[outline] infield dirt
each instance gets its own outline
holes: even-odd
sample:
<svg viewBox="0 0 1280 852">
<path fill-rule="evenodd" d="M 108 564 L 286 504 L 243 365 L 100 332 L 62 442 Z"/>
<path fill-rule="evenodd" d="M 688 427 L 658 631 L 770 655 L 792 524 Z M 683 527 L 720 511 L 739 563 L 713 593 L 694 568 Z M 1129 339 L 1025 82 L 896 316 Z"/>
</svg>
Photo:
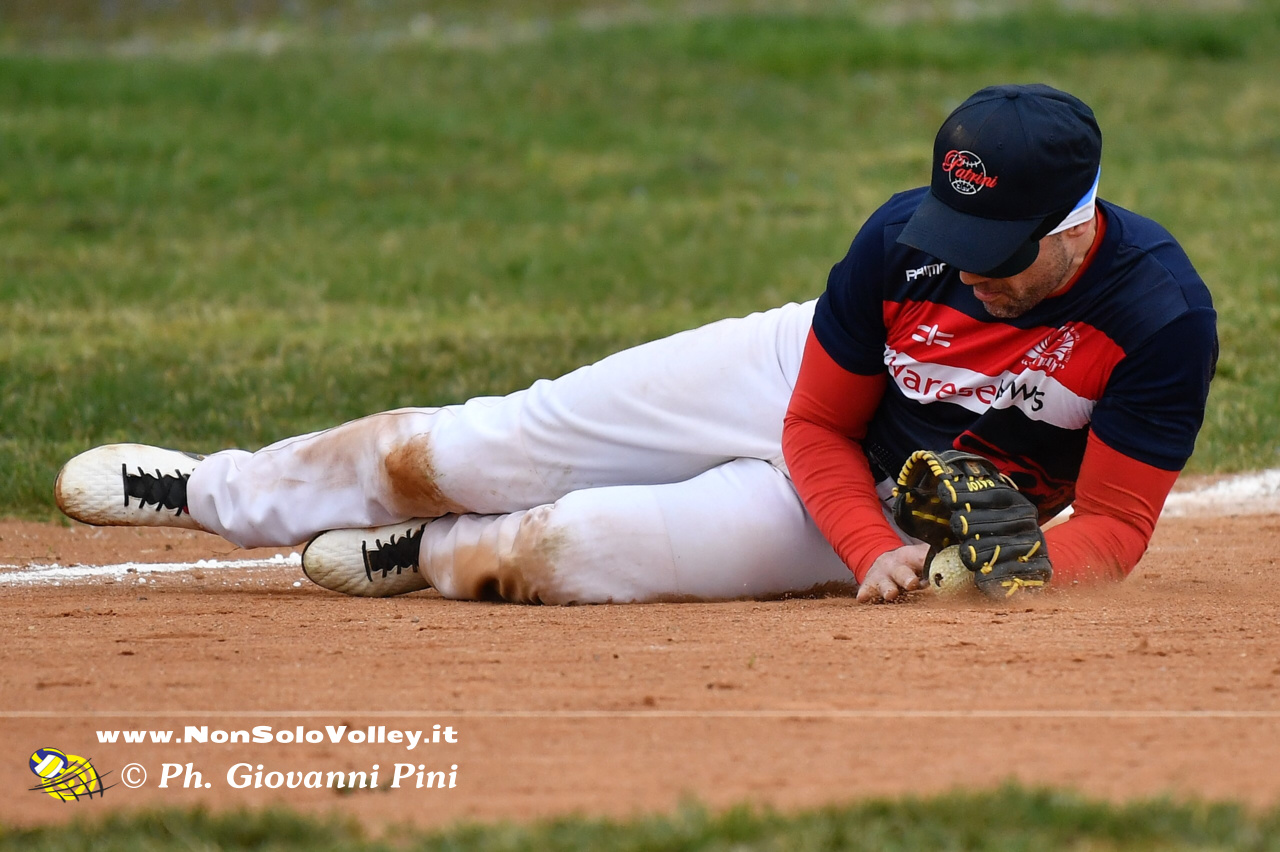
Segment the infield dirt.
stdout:
<svg viewBox="0 0 1280 852">
<path fill-rule="evenodd" d="M 790 809 L 859 797 L 985 787 L 1007 780 L 1060 786 L 1115 800 L 1165 793 L 1271 805 L 1280 800 L 1280 588 L 1275 581 L 1280 518 L 1166 518 L 1143 562 L 1126 583 L 1106 591 L 1058 592 L 1010 605 L 950 604 L 919 595 L 897 605 L 857 606 L 850 598 L 561 608 L 449 602 L 429 592 L 388 600 L 345 598 L 309 585 L 296 567 L 210 570 L 42 585 L 0 584 L 5 650 L 1 658 L 0 823 L 31 824 L 151 806 L 280 804 L 308 812 L 341 811 L 374 825 L 530 818 L 569 813 L 620 815 L 668 810 L 689 796 L 715 808 L 745 801 Z M 0 562 L 19 565 L 252 558 L 278 551 L 246 552 L 199 533 L 0 522 Z M 102 744 L 96 731 L 174 729 L 318 729 L 346 724 L 350 729 L 454 727 L 459 742 L 406 749 L 401 744 Z M 112 783 L 130 762 L 147 767 L 150 780 L 137 790 L 118 785 L 94 802 L 61 803 L 36 792 L 26 758 L 40 746 L 88 756 Z M 272 770 L 382 770 L 375 790 L 231 789 L 225 774 L 238 761 Z M 454 789 L 387 788 L 395 761 L 458 773 Z M 160 765 L 193 763 L 210 789 L 157 788 Z"/>
</svg>

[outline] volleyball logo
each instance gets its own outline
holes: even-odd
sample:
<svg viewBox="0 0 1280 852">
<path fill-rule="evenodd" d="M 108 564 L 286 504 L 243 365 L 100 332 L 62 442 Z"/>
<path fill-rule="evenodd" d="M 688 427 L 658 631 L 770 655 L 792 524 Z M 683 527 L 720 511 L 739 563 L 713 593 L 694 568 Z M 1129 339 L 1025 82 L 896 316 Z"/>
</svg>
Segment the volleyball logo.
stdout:
<svg viewBox="0 0 1280 852">
<path fill-rule="evenodd" d="M 102 777 L 87 758 L 65 753 L 57 749 L 48 747 L 36 750 L 30 757 L 29 764 L 31 771 L 43 781 L 30 790 L 44 793 L 63 802 L 102 796 L 108 787 L 103 785 Z"/>
</svg>

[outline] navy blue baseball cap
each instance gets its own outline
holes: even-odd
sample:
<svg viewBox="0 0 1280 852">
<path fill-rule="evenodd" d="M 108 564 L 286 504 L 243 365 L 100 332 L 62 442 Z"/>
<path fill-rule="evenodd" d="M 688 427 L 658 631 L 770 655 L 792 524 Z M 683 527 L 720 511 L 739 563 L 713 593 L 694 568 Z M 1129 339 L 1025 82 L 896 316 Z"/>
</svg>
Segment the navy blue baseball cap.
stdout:
<svg viewBox="0 0 1280 852">
<path fill-rule="evenodd" d="M 991 277 L 1009 277 L 1027 269 L 1037 258 L 1039 241 L 1095 191 L 1101 156 L 1101 133 L 1091 109 L 1074 96 L 1043 84 L 993 86 L 978 91 L 952 112 L 935 138 L 931 187 L 897 240 L 931 255 L 959 270 Z"/>
</svg>

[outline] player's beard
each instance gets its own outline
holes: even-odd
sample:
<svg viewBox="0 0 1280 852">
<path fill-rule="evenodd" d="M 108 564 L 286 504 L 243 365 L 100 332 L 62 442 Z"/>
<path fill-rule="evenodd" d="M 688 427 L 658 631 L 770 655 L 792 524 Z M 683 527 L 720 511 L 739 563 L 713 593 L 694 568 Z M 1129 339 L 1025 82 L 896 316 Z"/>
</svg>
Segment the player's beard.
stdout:
<svg viewBox="0 0 1280 852">
<path fill-rule="evenodd" d="M 982 290 L 996 294 L 995 300 L 983 301 L 984 307 L 991 316 L 1003 319 L 1017 318 L 1029 311 L 1065 284 L 1073 270 L 1073 262 L 1065 240 L 1059 235 L 1043 239 L 1040 243 L 1037 259 L 1030 268 L 1017 276 L 1005 279 L 992 280 L 978 284 Z"/>
</svg>

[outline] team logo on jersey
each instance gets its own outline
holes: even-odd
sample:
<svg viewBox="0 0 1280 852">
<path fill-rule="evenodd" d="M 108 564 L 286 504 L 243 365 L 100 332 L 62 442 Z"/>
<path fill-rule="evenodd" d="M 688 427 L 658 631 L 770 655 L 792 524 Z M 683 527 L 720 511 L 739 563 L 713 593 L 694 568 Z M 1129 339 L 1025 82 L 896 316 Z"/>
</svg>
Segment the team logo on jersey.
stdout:
<svg viewBox="0 0 1280 852">
<path fill-rule="evenodd" d="M 1079 334 L 1073 327 L 1071 323 L 1052 332 L 1043 340 L 1029 350 L 1023 358 L 1022 364 L 1033 369 L 1042 370 L 1051 373 L 1065 366 L 1079 340 Z"/>
<path fill-rule="evenodd" d="M 985 166 L 977 155 L 970 151 L 953 149 L 946 154 L 941 165 L 943 172 L 948 174 L 952 188 L 963 195 L 973 195 L 987 187 L 994 187 L 998 180 L 997 176 L 987 174 Z"/>
<path fill-rule="evenodd" d="M 938 345 L 948 349 L 951 345 L 950 340 L 956 336 L 952 333 L 941 332 L 939 324 L 927 325 L 922 324 L 917 326 L 917 331 L 911 335 L 912 340 L 923 343 L 927 346 Z"/>
</svg>

